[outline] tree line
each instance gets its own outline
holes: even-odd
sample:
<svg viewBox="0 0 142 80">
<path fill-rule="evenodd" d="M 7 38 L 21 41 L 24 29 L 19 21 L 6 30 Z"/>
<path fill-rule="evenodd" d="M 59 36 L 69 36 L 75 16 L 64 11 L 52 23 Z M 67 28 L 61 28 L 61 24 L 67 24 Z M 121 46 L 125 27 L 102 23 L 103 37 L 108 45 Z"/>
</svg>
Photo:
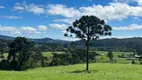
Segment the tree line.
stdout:
<svg viewBox="0 0 142 80">
<path fill-rule="evenodd" d="M 142 47 L 142 38 L 138 37 L 134 37 L 136 38 L 128 38 L 120 39 L 114 38 L 108 39 L 96 40 L 92 40 L 92 43 L 90 43 L 90 50 L 106 51 L 108 51 L 110 49 L 113 51 L 131 52 L 135 52 L 138 49 Z M 39 50 L 44 52 L 49 51 L 66 51 L 68 47 L 69 48 L 74 48 L 76 47 L 81 48 L 85 48 L 85 41 L 83 40 L 79 40 L 81 41 L 74 41 L 70 42 L 63 44 L 65 43 L 60 44 L 54 43 L 48 43 L 42 42 L 44 43 L 39 43 L 35 42 L 35 44 L 38 48 Z M 0 56 L 3 53 L 8 53 L 9 49 L 9 44 L 13 41 L 11 40 L 6 40 L 0 39 Z"/>
<path fill-rule="evenodd" d="M 64 65 L 75 64 L 80 63 L 84 63 L 85 61 L 86 51 L 83 49 L 75 48 L 77 49 L 69 49 L 63 53 L 60 54 L 56 53 L 52 53 L 53 55 L 53 57 L 50 63 L 49 60 L 50 62 L 49 58 L 43 56 L 41 52 L 38 48 L 36 44 L 35 46 L 35 43 L 31 41 L 29 41 L 24 37 L 16 37 L 14 41 L 9 44 L 9 50 L 8 55 L 5 60 L 5 58 L 3 58 L 0 62 L 0 69 L 5 70 L 18 70 L 18 71 L 22 70 L 26 70 L 30 68 L 43 67 L 51 66 Z M 98 54 L 94 52 L 95 53 L 91 53 L 91 55 L 89 57 L 90 61 L 95 59 L 95 56 L 100 55 Z"/>
</svg>

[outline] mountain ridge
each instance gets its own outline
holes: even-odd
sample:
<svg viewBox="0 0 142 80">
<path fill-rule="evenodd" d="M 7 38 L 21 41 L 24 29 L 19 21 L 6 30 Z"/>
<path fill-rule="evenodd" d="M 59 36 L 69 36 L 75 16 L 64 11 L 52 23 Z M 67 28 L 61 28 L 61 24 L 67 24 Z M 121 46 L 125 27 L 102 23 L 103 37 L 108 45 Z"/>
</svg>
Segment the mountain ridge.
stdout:
<svg viewBox="0 0 142 80">
<path fill-rule="evenodd" d="M 54 39 L 46 37 L 47 38 L 36 38 L 38 39 L 34 38 L 36 39 L 32 38 L 27 38 L 27 39 L 35 42 L 36 43 L 56 43 L 60 44 L 61 42 L 61 44 L 70 42 L 68 41 L 58 39 Z M 0 39 L 5 40 L 13 40 L 17 37 L 13 37 L 4 35 L 0 35 Z"/>
</svg>

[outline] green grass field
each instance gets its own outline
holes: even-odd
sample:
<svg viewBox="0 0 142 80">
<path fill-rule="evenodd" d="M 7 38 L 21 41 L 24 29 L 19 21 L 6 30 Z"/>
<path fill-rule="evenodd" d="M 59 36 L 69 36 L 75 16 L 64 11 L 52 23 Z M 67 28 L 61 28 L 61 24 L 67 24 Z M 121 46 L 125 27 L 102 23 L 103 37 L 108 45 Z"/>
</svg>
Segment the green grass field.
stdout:
<svg viewBox="0 0 142 80">
<path fill-rule="evenodd" d="M 0 80 L 142 80 L 142 67 L 141 65 L 137 65 L 121 64 L 117 64 L 99 63 L 93 64 L 95 63 L 91 64 L 90 65 L 90 71 L 88 72 L 84 71 L 85 67 L 85 64 L 81 64 L 66 66 L 60 66 L 54 67 L 40 68 L 32 69 L 25 71 L 18 72 L 16 71 L 0 71 Z"/>
<path fill-rule="evenodd" d="M 43 56 L 48 57 L 52 57 L 54 55 L 51 53 L 59 53 L 57 54 L 66 53 L 64 52 L 59 52 L 55 51 L 57 52 L 42 52 Z"/>
<path fill-rule="evenodd" d="M 129 64 L 133 61 L 132 60 L 128 60 L 125 58 L 119 58 L 118 55 L 126 54 L 125 55 L 133 54 L 133 52 L 113 52 L 114 58 L 114 63 L 128 64 Z M 92 62 L 103 63 L 109 63 L 110 62 L 108 57 L 107 56 L 108 51 L 95 51 L 98 53 L 104 55 L 102 56 L 96 56 L 96 61 L 92 61 Z M 42 51 L 43 56 L 48 58 L 48 59 L 52 60 L 53 56 L 53 54 L 51 54 L 55 52 L 43 52 Z M 139 60 L 137 58 L 135 61 L 136 64 L 139 64 Z M 58 52 L 56 50 L 55 53 L 61 54 L 62 53 L 66 53 L 64 52 Z M 4 53 L 5 59 L 7 58 L 8 54 L 6 53 Z M 94 52 L 94 51 L 93 50 L 93 52 Z M 1 59 L 0 58 L 0 60 L 1 60 Z"/>
</svg>

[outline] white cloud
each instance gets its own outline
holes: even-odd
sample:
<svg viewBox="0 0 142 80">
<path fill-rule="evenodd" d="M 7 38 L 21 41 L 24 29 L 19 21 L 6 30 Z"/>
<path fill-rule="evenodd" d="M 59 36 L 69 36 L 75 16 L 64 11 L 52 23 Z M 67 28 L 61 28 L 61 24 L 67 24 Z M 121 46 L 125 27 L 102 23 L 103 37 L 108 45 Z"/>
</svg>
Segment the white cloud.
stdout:
<svg viewBox="0 0 142 80">
<path fill-rule="evenodd" d="M 72 19 L 56 19 L 58 20 L 54 20 L 54 22 L 64 22 L 70 24 L 71 24 L 76 20 Z"/>
<path fill-rule="evenodd" d="M 45 34 L 46 33 L 47 27 L 44 25 L 40 25 L 36 27 L 37 28 L 27 26 L 23 27 L 9 26 L 1 26 L 0 24 L 0 32 L 7 34 L 20 34 L 25 35 L 29 34 L 27 35 L 32 34 L 41 34 L 41 33 Z"/>
<path fill-rule="evenodd" d="M 40 6 L 39 6 L 32 4 L 28 6 L 26 6 L 26 10 L 30 12 L 33 12 L 35 14 L 40 14 L 44 13 L 44 9 Z"/>
<path fill-rule="evenodd" d="M 137 1 L 135 0 L 112 0 L 115 2 L 127 3 L 131 3 Z"/>
<path fill-rule="evenodd" d="M 22 19 L 24 17 L 20 16 L 4 16 L 5 18 L 10 19 Z"/>
<path fill-rule="evenodd" d="M 131 6 L 125 3 L 111 3 L 107 6 L 96 5 L 85 7 L 80 7 L 80 10 L 83 15 L 87 15 L 85 14 L 90 15 L 94 15 L 102 19 L 109 20 L 121 20 L 129 17 L 130 16 L 139 16 L 137 17 L 142 16 L 142 6 Z"/>
<path fill-rule="evenodd" d="M 13 8 L 15 9 L 13 10 L 17 10 L 24 11 L 31 12 L 35 14 L 43 14 L 44 12 L 44 7 L 43 9 L 42 5 L 28 4 L 25 2 L 21 4 L 20 3 L 15 5 Z"/>
<path fill-rule="evenodd" d="M 66 33 L 68 31 L 64 30 L 63 29 L 62 33 Z"/>
<path fill-rule="evenodd" d="M 65 30 L 67 27 L 67 25 L 63 24 L 49 24 L 50 27 L 55 28 L 61 30 Z"/>
<path fill-rule="evenodd" d="M 142 30 L 142 25 L 134 24 L 132 24 L 128 26 L 118 27 L 113 27 L 113 30 L 131 30 L 129 31 L 136 30 Z"/>
<path fill-rule="evenodd" d="M 11 26 L 1 26 L 0 24 L 0 31 L 2 31 L 13 34 L 21 34 L 20 30 L 18 28 Z"/>
<path fill-rule="evenodd" d="M 142 0 L 137 0 L 138 4 L 138 5 L 142 6 Z"/>
<path fill-rule="evenodd" d="M 116 38 L 120 39 L 129 38 L 138 37 L 142 37 L 140 36 L 102 36 L 104 37 L 100 37 L 99 39 L 103 39 L 110 38 Z"/>
<path fill-rule="evenodd" d="M 81 40 L 79 38 L 75 38 L 69 37 L 65 37 L 63 38 L 61 39 L 63 40 L 70 41 L 74 41 Z"/>
<path fill-rule="evenodd" d="M 142 36 L 103 36 L 99 38 L 99 40 L 103 39 L 107 39 L 108 37 L 108 39 L 112 38 L 116 38 L 120 39 L 129 38 L 138 37 L 142 37 Z M 78 38 L 74 38 L 68 37 L 64 37 L 63 40 L 70 41 L 76 41 L 81 39 Z"/>
<path fill-rule="evenodd" d="M 140 21 L 140 18 L 136 17 L 132 18 L 134 19 L 134 22 Z"/>
<path fill-rule="evenodd" d="M 14 10 L 24 10 L 24 7 L 20 6 L 14 6 L 14 8 L 13 6 Z"/>
<path fill-rule="evenodd" d="M 36 30 L 38 29 L 31 27 L 21 27 L 21 30 L 29 34 L 39 34 L 42 33 Z"/>
<path fill-rule="evenodd" d="M 47 26 L 45 25 L 40 25 L 38 26 L 37 26 L 39 31 L 46 31 L 47 30 Z"/>
<path fill-rule="evenodd" d="M 59 15 L 64 16 L 68 18 L 72 18 L 75 17 L 73 18 L 78 17 L 80 16 L 80 12 L 76 9 L 73 7 L 67 8 L 67 6 L 66 5 L 58 4 L 54 5 L 56 4 L 49 4 L 48 7 L 48 11 L 47 9 L 48 14 L 55 15 Z"/>
<path fill-rule="evenodd" d="M 114 2 L 116 3 L 110 3 L 110 4 L 105 6 L 99 5 L 95 5 L 95 4 L 91 6 L 88 6 L 80 7 L 77 9 L 73 7 L 68 7 L 64 5 L 60 4 L 50 4 L 49 7 L 48 14 L 53 15 L 57 15 L 64 16 L 64 17 L 73 19 L 78 18 L 84 15 L 93 15 L 98 17 L 102 19 L 109 20 L 120 20 L 128 18 L 130 16 L 138 16 L 136 17 L 142 16 L 142 6 L 138 6 L 142 3 L 139 2 L 142 0 L 136 2 L 140 4 L 136 6 L 132 6 L 126 3 Z"/>
<path fill-rule="evenodd" d="M 110 3 L 110 5 L 108 6 L 95 5 L 86 7 L 80 7 L 80 11 L 81 10 L 83 15 L 94 15 L 102 19 L 109 20 L 119 19 L 120 20 L 126 18 L 130 15 L 131 15 L 131 9 L 129 5 L 124 3 Z"/>
<path fill-rule="evenodd" d="M 0 5 L 1 10 L 2 8 L 6 8 L 5 7 Z"/>
<path fill-rule="evenodd" d="M 74 19 L 74 20 L 81 17 L 81 16 L 86 15 L 93 15 L 105 20 L 122 20 L 127 18 L 131 16 L 138 17 L 142 16 L 142 0 L 135 0 L 138 4 L 138 5 L 133 6 L 123 2 L 131 1 L 135 2 L 134 1 L 134 0 L 114 0 L 116 1 L 112 3 L 108 3 L 110 4 L 104 6 L 100 5 L 95 5 L 95 4 L 91 6 L 85 6 L 76 8 L 74 7 L 67 7 L 66 5 L 60 4 L 52 4 L 42 5 L 28 4 L 25 2 L 21 4 L 20 3 L 15 5 L 14 8 L 16 10 L 31 12 L 35 14 L 46 14 L 47 16 L 49 15 L 62 16 L 68 19 L 64 20 L 66 19 L 62 20 L 53 20 L 57 22 L 59 21 L 64 22 L 70 23 L 72 22 L 68 20 L 70 19 Z"/>
</svg>

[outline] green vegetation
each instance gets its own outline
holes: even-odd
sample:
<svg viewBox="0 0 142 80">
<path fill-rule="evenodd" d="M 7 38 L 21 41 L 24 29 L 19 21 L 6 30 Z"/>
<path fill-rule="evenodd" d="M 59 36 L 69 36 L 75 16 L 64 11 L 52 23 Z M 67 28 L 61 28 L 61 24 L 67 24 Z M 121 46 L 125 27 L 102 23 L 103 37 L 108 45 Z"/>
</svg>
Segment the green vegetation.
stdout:
<svg viewBox="0 0 142 80">
<path fill-rule="evenodd" d="M 10 49 L 9 50 L 8 57 L 6 54 L 3 56 L 7 56 L 7 59 L 4 59 L 0 61 L 0 69 L 3 70 L 25 70 L 31 68 L 40 67 L 44 64 L 42 63 L 43 61 L 43 57 L 41 53 L 38 49 L 33 42 L 28 41 L 26 38 L 22 37 L 17 37 L 9 46 Z"/>
<path fill-rule="evenodd" d="M 120 40 L 116 39 L 111 39 L 99 40 L 98 42 L 98 38 L 101 36 L 111 35 L 111 32 L 112 28 L 108 25 L 106 24 L 104 20 L 102 20 L 95 16 L 82 16 L 80 19 L 73 22 L 72 26 L 70 26 L 65 30 L 68 32 L 63 35 L 67 37 L 72 37 L 79 38 L 82 40 L 70 42 L 66 41 L 49 39 L 47 38 L 40 40 L 41 39 L 36 39 L 32 41 L 29 41 L 33 39 L 27 39 L 24 37 L 18 37 L 11 41 L 8 41 L 0 40 L 0 79 L 5 80 L 115 80 L 141 80 L 142 78 L 141 65 L 138 65 L 139 63 L 142 64 L 142 43 L 140 38 L 131 40 L 125 39 Z M 84 69 L 85 65 L 85 61 L 86 63 L 86 70 Z M 91 63 L 89 68 L 89 62 Z M 36 43 L 32 42 L 35 41 Z M 138 43 L 133 43 L 136 42 Z M 122 64 L 117 64 L 120 63 Z M 3 71 L 6 70 L 8 71 Z"/>
<path fill-rule="evenodd" d="M 42 52 L 42 55 L 45 57 L 52 57 L 53 56 L 52 52 Z"/>
<path fill-rule="evenodd" d="M 42 52 L 43 56 L 48 57 L 53 57 L 53 54 L 51 53 L 56 53 L 61 54 L 66 52 L 53 51 L 54 52 Z"/>
<path fill-rule="evenodd" d="M 132 60 L 134 58 L 135 59 L 135 63 L 138 64 L 140 64 L 139 59 L 133 57 L 134 53 L 132 52 L 113 52 L 113 63 L 127 64 L 131 64 L 132 62 L 131 58 Z M 95 51 L 98 53 L 102 55 L 103 56 L 96 56 L 96 61 L 94 62 L 101 63 L 109 63 L 109 59 L 107 55 L 108 51 Z M 124 57 L 118 57 L 121 56 L 124 55 Z M 130 60 L 129 61 L 129 59 L 130 59 Z"/>
<path fill-rule="evenodd" d="M 96 40 L 101 36 L 105 36 L 110 35 L 111 37 L 111 33 L 112 29 L 109 25 L 106 24 L 104 20 L 102 20 L 97 17 L 92 15 L 91 16 L 85 15 L 87 16 L 82 16 L 80 19 L 76 20 L 73 22 L 72 26 L 70 26 L 65 30 L 68 32 L 63 35 L 66 37 L 74 37 L 79 38 L 83 40 L 86 40 L 85 44 L 86 48 L 86 70 L 89 70 L 89 54 L 90 44 L 93 39 L 97 39 Z M 72 35 L 75 34 L 75 36 Z"/>
<path fill-rule="evenodd" d="M 127 60 L 127 58 L 123 58 L 117 57 L 123 55 L 124 53 L 125 56 L 135 54 L 132 52 L 115 52 L 114 50 L 113 54 L 114 58 L 114 63 L 127 64 L 131 64 L 132 60 Z M 108 51 L 95 51 L 103 56 L 97 56 L 95 57 L 95 61 L 91 61 L 91 62 L 102 63 L 109 63 L 109 58 L 107 56 Z M 53 58 L 53 54 L 51 53 L 59 53 L 57 54 L 66 53 L 64 52 L 55 51 L 53 52 L 42 52 L 43 56 L 48 58 L 50 62 L 51 62 L 51 61 Z M 5 60 L 7 58 L 8 54 L 9 53 L 4 53 Z M 138 64 L 140 63 L 138 59 L 135 59 L 135 63 Z M 94 51 L 89 51 L 92 52 L 95 52 Z"/>
<path fill-rule="evenodd" d="M 40 68 L 32 69 L 25 71 L 19 71 L 21 72 L 15 71 L 0 71 L 0 79 L 3 80 L 141 80 L 142 78 L 142 69 L 141 65 L 136 65 L 118 64 L 108 64 L 97 63 L 93 64 L 90 64 L 90 71 L 86 72 L 85 70 L 84 72 L 85 64 L 81 64 L 66 66 L 60 66 L 54 67 Z"/>
<path fill-rule="evenodd" d="M 127 64 L 131 64 L 132 62 L 132 60 L 126 60 L 128 59 L 127 56 L 131 55 L 132 59 L 134 57 L 132 57 L 134 53 L 132 52 L 115 52 L 114 50 L 113 55 L 113 63 Z M 89 51 L 92 52 L 97 52 L 98 54 L 102 54 L 100 56 L 96 56 L 94 61 L 90 61 L 91 63 L 95 63 L 93 62 L 98 63 L 109 63 L 110 61 L 107 55 L 108 51 Z M 43 55 L 47 57 L 50 57 L 51 60 L 53 58 L 53 56 L 52 52 L 43 52 Z M 135 64 L 140 64 L 139 59 L 135 58 Z M 127 57 L 123 58 L 122 58 L 118 56 L 122 56 L 123 55 Z M 53 52 L 56 53 L 60 53 L 58 54 L 63 53 L 65 52 L 63 52 Z"/>
</svg>

